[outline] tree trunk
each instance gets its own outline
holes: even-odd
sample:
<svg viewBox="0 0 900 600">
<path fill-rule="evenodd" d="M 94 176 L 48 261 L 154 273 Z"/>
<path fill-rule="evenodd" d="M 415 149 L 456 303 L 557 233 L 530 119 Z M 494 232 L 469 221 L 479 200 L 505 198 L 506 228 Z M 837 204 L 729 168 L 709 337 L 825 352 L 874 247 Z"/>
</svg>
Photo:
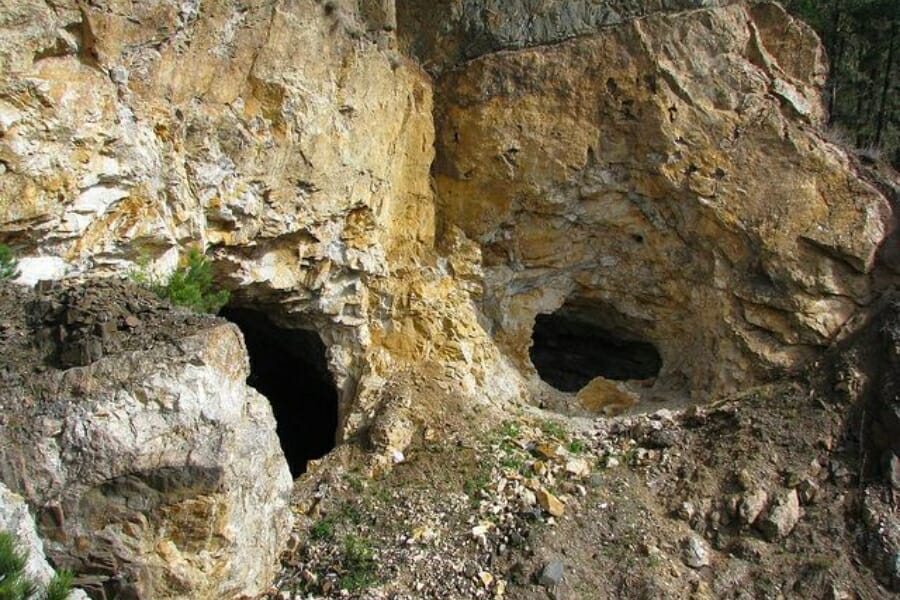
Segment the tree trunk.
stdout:
<svg viewBox="0 0 900 600">
<path fill-rule="evenodd" d="M 880 104 L 877 120 L 876 130 L 874 142 L 875 146 L 880 146 L 882 139 L 887 111 L 887 105 L 894 67 L 896 42 L 898 26 L 896 13 L 891 22 L 890 38 L 882 86 Z"/>
<path fill-rule="evenodd" d="M 828 125 L 833 124 L 838 91 L 838 81 L 841 75 L 840 73 L 841 65 L 845 44 L 845 40 L 840 31 L 842 14 L 839 2 L 834 2 L 831 29 L 831 38 L 829 42 L 827 51 L 831 62 L 828 86 Z"/>
</svg>

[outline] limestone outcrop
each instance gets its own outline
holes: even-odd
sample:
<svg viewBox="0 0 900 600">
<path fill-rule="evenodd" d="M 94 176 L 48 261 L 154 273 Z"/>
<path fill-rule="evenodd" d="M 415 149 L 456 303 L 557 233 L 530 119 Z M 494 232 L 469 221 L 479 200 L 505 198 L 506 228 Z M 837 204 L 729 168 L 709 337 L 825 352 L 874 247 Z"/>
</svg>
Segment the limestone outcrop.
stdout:
<svg viewBox="0 0 900 600">
<path fill-rule="evenodd" d="M 623 338 L 653 343 L 662 355 L 663 366 L 653 390 L 686 391 L 698 399 L 731 391 L 799 365 L 832 340 L 849 318 L 872 299 L 871 271 L 880 244 L 892 225 L 892 210 L 882 194 L 855 173 L 844 153 L 821 138 L 820 90 L 826 69 L 822 50 L 811 31 L 772 3 L 654 15 L 556 45 L 486 55 L 443 76 L 437 85 L 438 156 L 435 167 L 440 219 L 458 226 L 482 247 L 485 267 L 485 311 L 506 354 L 528 372 L 532 326 L 536 315 L 558 311 L 603 327 Z"/>
<path fill-rule="evenodd" d="M 602 28 L 621 24 L 646 16 L 664 12 L 673 13 L 694 9 L 726 6 L 739 0 L 450 0 L 435 2 L 427 0 L 397 0 L 397 15 L 401 43 L 405 50 L 416 57 L 430 72 L 438 73 L 467 61 L 493 52 L 551 44 L 579 36 L 592 34 Z"/>
<path fill-rule="evenodd" d="M 139 266 L 165 275 L 191 247 L 201 247 L 215 266 L 217 283 L 233 292 L 230 310 L 253 310 L 277 329 L 315 330 L 338 394 L 337 443 L 363 437 L 383 465 L 402 459 L 405 446 L 419 437 L 437 399 L 506 406 L 519 400 L 593 414 L 645 409 L 647 400 L 704 400 L 736 392 L 799 368 L 832 342 L 879 294 L 878 252 L 896 221 L 889 202 L 821 132 L 826 58 L 814 33 L 775 4 L 726 0 L 298 0 L 201 2 L 197 0 L 0 0 L 0 240 L 18 251 L 23 285 L 45 280 L 118 277 Z M 84 327 L 51 302 L 39 316 L 58 326 L 47 371 L 9 386 L 29 417 L 3 430 L 25 455 L 0 467 L 0 478 L 41 512 L 39 524 L 53 559 L 145 596 L 224 597 L 257 589 L 270 573 L 238 557 L 257 547 L 271 560 L 284 538 L 288 482 L 265 400 L 246 387 L 246 356 L 234 327 L 188 324 L 172 339 L 142 330 L 155 347 L 133 346 L 118 333 L 133 309 L 109 310 L 103 320 Z M 562 386 L 540 377 L 536 357 L 550 354 Z M 604 374 L 586 364 L 601 354 L 621 354 Z M 549 346 L 535 349 L 537 321 Z M 238 454 L 260 463 L 252 470 Z"/>
<path fill-rule="evenodd" d="M 161 273 L 171 270 L 189 245 L 201 246 L 214 256 L 220 282 L 234 291 L 234 304 L 261 308 L 285 326 L 316 329 L 330 349 L 329 364 L 341 394 L 341 439 L 362 430 L 379 409 L 381 386 L 392 373 L 424 358 L 447 364 L 474 389 L 489 376 L 497 380 L 499 356 L 482 330 L 461 281 L 466 276 L 478 287 L 480 258 L 465 241 L 448 238 L 445 247 L 459 249 L 458 256 L 440 260 L 435 248 L 434 204 L 429 171 L 434 155 L 431 79 L 419 67 L 394 50 L 393 2 L 220 2 L 54 2 L 25 1 L 3 9 L 8 26 L 0 31 L 4 76 L 0 88 L 0 237 L 20 250 L 23 283 L 82 274 L 97 276 L 120 274 L 142 261 Z"/>
<path fill-rule="evenodd" d="M 78 584 L 97 598 L 226 598 L 257 594 L 270 583 L 291 527 L 289 504 L 292 481 L 275 433 L 275 423 L 267 400 L 246 384 L 248 362 L 240 334 L 232 324 L 169 310 L 119 284 L 77 287 L 36 294 L 4 287 L 1 344 L 5 363 L 0 385 L 0 480 L 23 497 L 35 513 L 45 550 L 56 566 L 75 570 Z M 59 368 L 61 342 L 83 328 L 106 343 L 107 352 L 74 368 Z"/>
</svg>

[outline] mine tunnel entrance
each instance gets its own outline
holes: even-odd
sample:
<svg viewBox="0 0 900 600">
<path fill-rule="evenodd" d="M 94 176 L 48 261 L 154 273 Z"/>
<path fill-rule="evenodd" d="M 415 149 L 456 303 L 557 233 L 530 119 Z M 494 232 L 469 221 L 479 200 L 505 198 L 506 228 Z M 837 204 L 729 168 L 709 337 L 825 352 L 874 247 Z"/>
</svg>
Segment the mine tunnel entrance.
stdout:
<svg viewBox="0 0 900 600">
<path fill-rule="evenodd" d="M 299 329 L 287 329 L 275 326 L 264 313 L 249 309 L 228 307 L 219 312 L 221 316 L 236 324 L 244 335 L 250 358 L 251 373 L 247 383 L 269 399 L 277 424 L 277 435 L 294 478 L 305 472 L 308 461 L 322 457 L 334 448 L 338 417 L 338 394 L 327 366 L 326 348 L 317 332 Z"/>
<path fill-rule="evenodd" d="M 560 391 L 576 393 L 596 377 L 603 377 L 614 380 L 641 380 L 656 377 L 662 366 L 662 359 L 654 345 L 623 332 L 622 328 L 609 324 L 621 320 L 615 315 L 604 314 L 604 310 L 587 311 L 582 307 L 565 306 L 555 313 L 537 315 L 530 355 L 533 364 L 544 381 Z"/>
</svg>

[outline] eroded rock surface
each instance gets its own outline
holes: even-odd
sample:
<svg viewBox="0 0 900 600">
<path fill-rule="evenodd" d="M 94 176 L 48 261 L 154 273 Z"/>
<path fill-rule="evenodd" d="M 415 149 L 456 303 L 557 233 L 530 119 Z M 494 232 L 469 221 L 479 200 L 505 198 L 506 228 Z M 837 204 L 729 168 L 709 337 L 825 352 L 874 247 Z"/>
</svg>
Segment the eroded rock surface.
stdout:
<svg viewBox="0 0 900 600">
<path fill-rule="evenodd" d="M 222 598 L 256 594 L 269 584 L 292 523 L 288 505 L 292 481 L 275 433 L 275 423 L 267 400 L 245 384 L 249 368 L 240 334 L 232 324 L 148 305 L 142 295 L 124 284 L 108 283 L 93 287 L 60 289 L 36 296 L 4 285 L 1 346 L 4 357 L 0 430 L 0 478 L 33 507 L 48 555 L 57 566 L 76 570 L 79 584 L 95 597 L 178 598 Z M 106 323 L 104 317 L 126 306 L 154 329 L 135 334 L 131 318 L 105 332 L 106 351 L 76 368 L 56 368 L 57 348 L 73 327 L 89 322 Z M 70 318 L 59 324 L 47 306 L 59 306 Z"/>
<path fill-rule="evenodd" d="M 622 339 L 653 343 L 664 363 L 654 390 L 687 391 L 697 398 L 733 390 L 800 364 L 830 342 L 859 307 L 871 301 L 873 261 L 892 220 L 890 205 L 875 188 L 856 175 L 843 152 L 822 140 L 816 129 L 824 114 L 819 99 L 825 68 L 822 50 L 809 29 L 775 5 L 735 5 L 726 8 L 654 15 L 561 44 L 485 55 L 444 76 L 438 83 L 436 184 L 441 218 L 458 226 L 483 248 L 485 268 L 485 310 L 500 346 L 527 372 L 534 317 L 564 307 L 569 317 L 609 330 Z"/>
<path fill-rule="evenodd" d="M 707 400 L 740 391 L 798 368 L 817 355 L 872 303 L 880 285 L 874 265 L 895 218 L 885 197 L 857 172 L 845 153 L 820 137 L 825 60 L 814 33 L 774 4 L 717 0 L 502 1 L 282 0 L 271 2 L 0 0 L 0 240 L 17 248 L 22 282 L 121 275 L 140 264 L 157 273 L 170 272 L 189 247 L 198 246 L 212 258 L 218 283 L 232 291 L 232 310 L 253 309 L 279 330 L 316 330 L 338 395 L 337 442 L 363 437 L 375 451 L 374 471 L 404 462 L 407 448 L 432 435 L 439 411 L 527 402 L 584 414 L 646 410 L 648 400 Z M 152 302 L 95 312 L 88 296 L 73 293 L 33 309 L 34 326 L 45 333 L 27 351 L 47 368 L 31 380 L 14 367 L 4 377 L 27 418 L 6 430 L 27 458 L 5 461 L 1 478 L 41 510 L 40 526 L 52 555 L 112 590 L 222 597 L 263 585 L 270 572 L 243 560 L 254 546 L 273 558 L 281 541 L 286 480 L 266 402 L 244 385 L 246 363 L 235 328 L 184 318 L 173 342 L 153 328 L 170 318 Z M 535 357 L 545 355 L 565 386 L 541 382 Z M 576 346 L 616 354 L 601 372 Z M 238 454 L 263 461 L 266 477 L 231 459 Z M 2 344 L 19 344 L 23 329 L 0 328 Z M 675 443 L 660 432 L 652 444 L 665 448 Z M 547 315 L 547 329 L 534 335 L 537 316 Z M 259 500 L 273 513 L 248 512 Z M 265 518 L 280 525 L 260 533 Z"/>
<path fill-rule="evenodd" d="M 0 482 L 0 531 L 7 532 L 13 535 L 20 551 L 26 554 L 27 560 L 25 569 L 28 577 L 40 586 L 46 586 L 54 575 L 54 571 L 48 563 L 43 551 L 43 544 L 37 534 L 35 523 L 23 498 L 12 492 Z M 87 598 L 83 591 L 75 589 L 69 596 L 69 600 L 86 600 Z"/>
<path fill-rule="evenodd" d="M 0 34 L 5 76 L 0 84 L 0 195 L 13 200 L 0 205 L 0 236 L 20 250 L 23 283 L 75 274 L 116 275 L 144 261 L 154 271 L 170 271 L 188 246 L 199 245 L 214 255 L 220 281 L 234 291 L 234 304 L 263 310 L 286 327 L 316 328 L 329 348 L 329 365 L 341 394 L 341 439 L 363 430 L 383 404 L 379 389 L 398 370 L 425 359 L 445 364 L 473 390 L 490 375 L 516 394 L 513 374 L 498 376 L 500 358 L 480 326 L 462 281 L 480 282 L 480 257 L 467 241 L 449 236 L 443 244 L 450 259 L 440 259 L 435 247 L 434 206 L 429 171 L 434 155 L 431 80 L 417 65 L 394 51 L 394 2 L 249 2 L 202 3 L 159 0 L 151 2 L 47 3 L 29 0 L 3 10 L 9 24 Z"/>
</svg>

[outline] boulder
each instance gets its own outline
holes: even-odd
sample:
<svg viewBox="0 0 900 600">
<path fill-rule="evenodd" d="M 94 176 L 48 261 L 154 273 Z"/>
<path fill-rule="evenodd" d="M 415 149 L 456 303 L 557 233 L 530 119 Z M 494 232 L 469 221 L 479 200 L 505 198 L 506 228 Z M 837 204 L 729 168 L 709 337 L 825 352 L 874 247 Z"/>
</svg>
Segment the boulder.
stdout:
<svg viewBox="0 0 900 600">
<path fill-rule="evenodd" d="M 267 400 L 246 384 L 250 366 L 238 328 L 217 319 L 146 306 L 140 315 L 154 331 L 137 334 L 125 325 L 94 361 L 72 368 L 52 366 L 58 340 L 44 335 L 45 330 L 60 331 L 59 325 L 40 317 L 50 305 L 67 315 L 65 297 L 94 298 L 92 311 L 81 310 L 82 323 L 127 302 L 128 286 L 106 283 L 95 289 L 67 288 L 38 295 L 3 287 L 7 326 L 0 344 L 8 366 L 1 379 L 3 406 L 0 418 L 0 480 L 23 497 L 34 512 L 47 554 L 57 566 L 75 570 L 78 583 L 95 598 L 126 597 L 147 599 L 186 598 L 208 599 L 258 594 L 271 582 L 292 525 L 289 504 L 292 482 L 275 430 L 275 422 Z M 141 293 L 134 292 L 134 305 L 140 305 Z"/>
<path fill-rule="evenodd" d="M 18 549 L 27 555 L 26 573 L 30 580 L 42 587 L 47 585 L 54 575 L 54 570 L 48 563 L 44 553 L 43 544 L 37 534 L 36 526 L 27 505 L 22 497 L 12 492 L 0 482 L 0 531 L 7 532 L 12 535 L 18 544 Z M 69 596 L 69 600 L 87 600 L 87 596 L 80 589 L 74 589 Z"/>
</svg>

